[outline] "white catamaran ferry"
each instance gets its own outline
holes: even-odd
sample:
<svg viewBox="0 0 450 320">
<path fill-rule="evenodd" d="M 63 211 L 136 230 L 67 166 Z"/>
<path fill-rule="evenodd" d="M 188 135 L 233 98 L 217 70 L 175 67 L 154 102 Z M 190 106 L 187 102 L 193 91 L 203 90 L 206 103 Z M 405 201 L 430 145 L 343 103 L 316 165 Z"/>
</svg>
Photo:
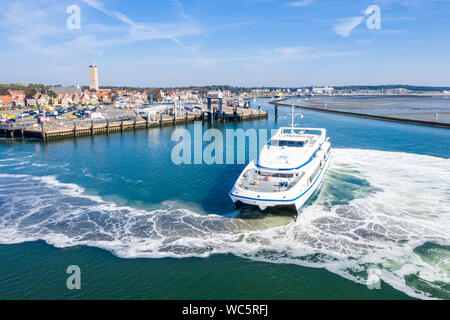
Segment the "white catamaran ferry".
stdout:
<svg viewBox="0 0 450 320">
<path fill-rule="evenodd" d="M 244 170 L 236 182 L 230 193 L 231 198 L 236 205 L 245 204 L 258 206 L 262 211 L 269 207 L 282 206 L 295 207 L 298 214 L 319 190 L 324 181 L 326 173 L 330 165 L 332 153 L 331 145 L 326 134 L 326 129 L 308 128 L 299 128 L 294 125 L 294 115 L 292 111 L 292 122 L 291 127 L 282 127 L 263 148 L 257 161 L 252 161 Z"/>
</svg>

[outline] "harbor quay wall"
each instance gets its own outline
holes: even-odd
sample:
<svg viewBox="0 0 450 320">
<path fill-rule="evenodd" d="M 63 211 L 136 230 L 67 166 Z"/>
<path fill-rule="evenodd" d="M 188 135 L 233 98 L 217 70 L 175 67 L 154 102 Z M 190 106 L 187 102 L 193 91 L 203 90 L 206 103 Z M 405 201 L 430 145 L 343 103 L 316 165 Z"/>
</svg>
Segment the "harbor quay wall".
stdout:
<svg viewBox="0 0 450 320">
<path fill-rule="evenodd" d="M 51 123 L 45 123 L 37 125 L 33 123 L 15 125 L 15 124 L 0 125 L 0 136 L 13 139 L 25 139 L 30 138 L 45 141 L 73 138 L 84 136 L 90 136 L 120 132 L 124 132 L 166 126 L 182 125 L 199 121 L 212 123 L 219 122 L 239 121 L 263 119 L 268 117 L 268 112 L 262 110 L 256 109 L 234 108 L 224 107 L 222 113 L 215 111 L 187 112 L 183 115 L 172 115 L 161 113 L 150 115 L 145 118 L 139 116 L 109 119 L 73 121 L 66 121 Z"/>
</svg>

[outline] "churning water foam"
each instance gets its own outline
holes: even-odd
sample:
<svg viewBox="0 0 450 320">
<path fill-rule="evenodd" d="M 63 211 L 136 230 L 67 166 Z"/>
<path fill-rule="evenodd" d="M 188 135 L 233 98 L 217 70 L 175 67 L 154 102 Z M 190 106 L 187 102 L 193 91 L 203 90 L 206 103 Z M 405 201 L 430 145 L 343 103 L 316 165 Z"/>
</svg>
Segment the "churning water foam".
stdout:
<svg viewBox="0 0 450 320">
<path fill-rule="evenodd" d="M 369 269 L 376 267 L 381 271 L 381 278 L 398 290 L 419 298 L 450 298 L 450 160 L 422 155 L 353 149 L 336 149 L 334 162 L 319 197 L 302 212 L 298 220 L 280 226 L 272 224 L 270 218 L 242 219 L 213 215 L 202 215 L 186 209 L 168 208 L 166 203 L 161 210 L 148 211 L 120 206 L 96 196 L 85 195 L 83 189 L 77 185 L 60 183 L 52 176 L 40 177 L 25 175 L 0 174 L 0 243 L 6 244 L 37 240 L 43 240 L 57 247 L 85 245 L 103 248 L 125 258 L 204 257 L 214 254 L 229 253 L 246 258 L 276 263 L 284 263 L 323 268 L 359 283 L 365 283 Z"/>
</svg>

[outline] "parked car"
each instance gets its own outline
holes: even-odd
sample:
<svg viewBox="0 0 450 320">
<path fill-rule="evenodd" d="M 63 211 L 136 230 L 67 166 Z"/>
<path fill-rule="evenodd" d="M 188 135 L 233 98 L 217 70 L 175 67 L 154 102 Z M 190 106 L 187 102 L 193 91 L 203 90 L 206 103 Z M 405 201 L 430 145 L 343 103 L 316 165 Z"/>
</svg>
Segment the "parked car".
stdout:
<svg viewBox="0 0 450 320">
<path fill-rule="evenodd" d="M 30 115 L 26 112 L 25 112 L 23 113 L 22 113 L 18 115 L 17 116 L 18 119 L 24 118 L 29 116 Z"/>
<path fill-rule="evenodd" d="M 90 118 L 93 120 L 96 120 L 105 119 L 104 115 L 102 113 L 98 112 L 93 112 L 90 114 Z"/>
</svg>

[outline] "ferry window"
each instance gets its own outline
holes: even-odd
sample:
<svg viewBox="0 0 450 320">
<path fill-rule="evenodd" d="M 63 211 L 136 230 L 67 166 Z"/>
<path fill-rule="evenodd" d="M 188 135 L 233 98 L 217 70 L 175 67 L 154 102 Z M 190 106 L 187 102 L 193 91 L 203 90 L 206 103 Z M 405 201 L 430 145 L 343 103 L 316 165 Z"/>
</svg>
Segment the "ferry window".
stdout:
<svg viewBox="0 0 450 320">
<path fill-rule="evenodd" d="M 304 142 L 302 141 L 296 141 L 295 143 L 294 141 L 292 146 L 295 147 L 302 147 L 304 146 Z"/>
<path fill-rule="evenodd" d="M 279 146 L 282 147 L 303 147 L 304 145 L 304 141 L 279 141 Z"/>
<path fill-rule="evenodd" d="M 280 147 L 300 148 L 303 147 L 304 143 L 303 141 L 280 141 Z"/>
</svg>

